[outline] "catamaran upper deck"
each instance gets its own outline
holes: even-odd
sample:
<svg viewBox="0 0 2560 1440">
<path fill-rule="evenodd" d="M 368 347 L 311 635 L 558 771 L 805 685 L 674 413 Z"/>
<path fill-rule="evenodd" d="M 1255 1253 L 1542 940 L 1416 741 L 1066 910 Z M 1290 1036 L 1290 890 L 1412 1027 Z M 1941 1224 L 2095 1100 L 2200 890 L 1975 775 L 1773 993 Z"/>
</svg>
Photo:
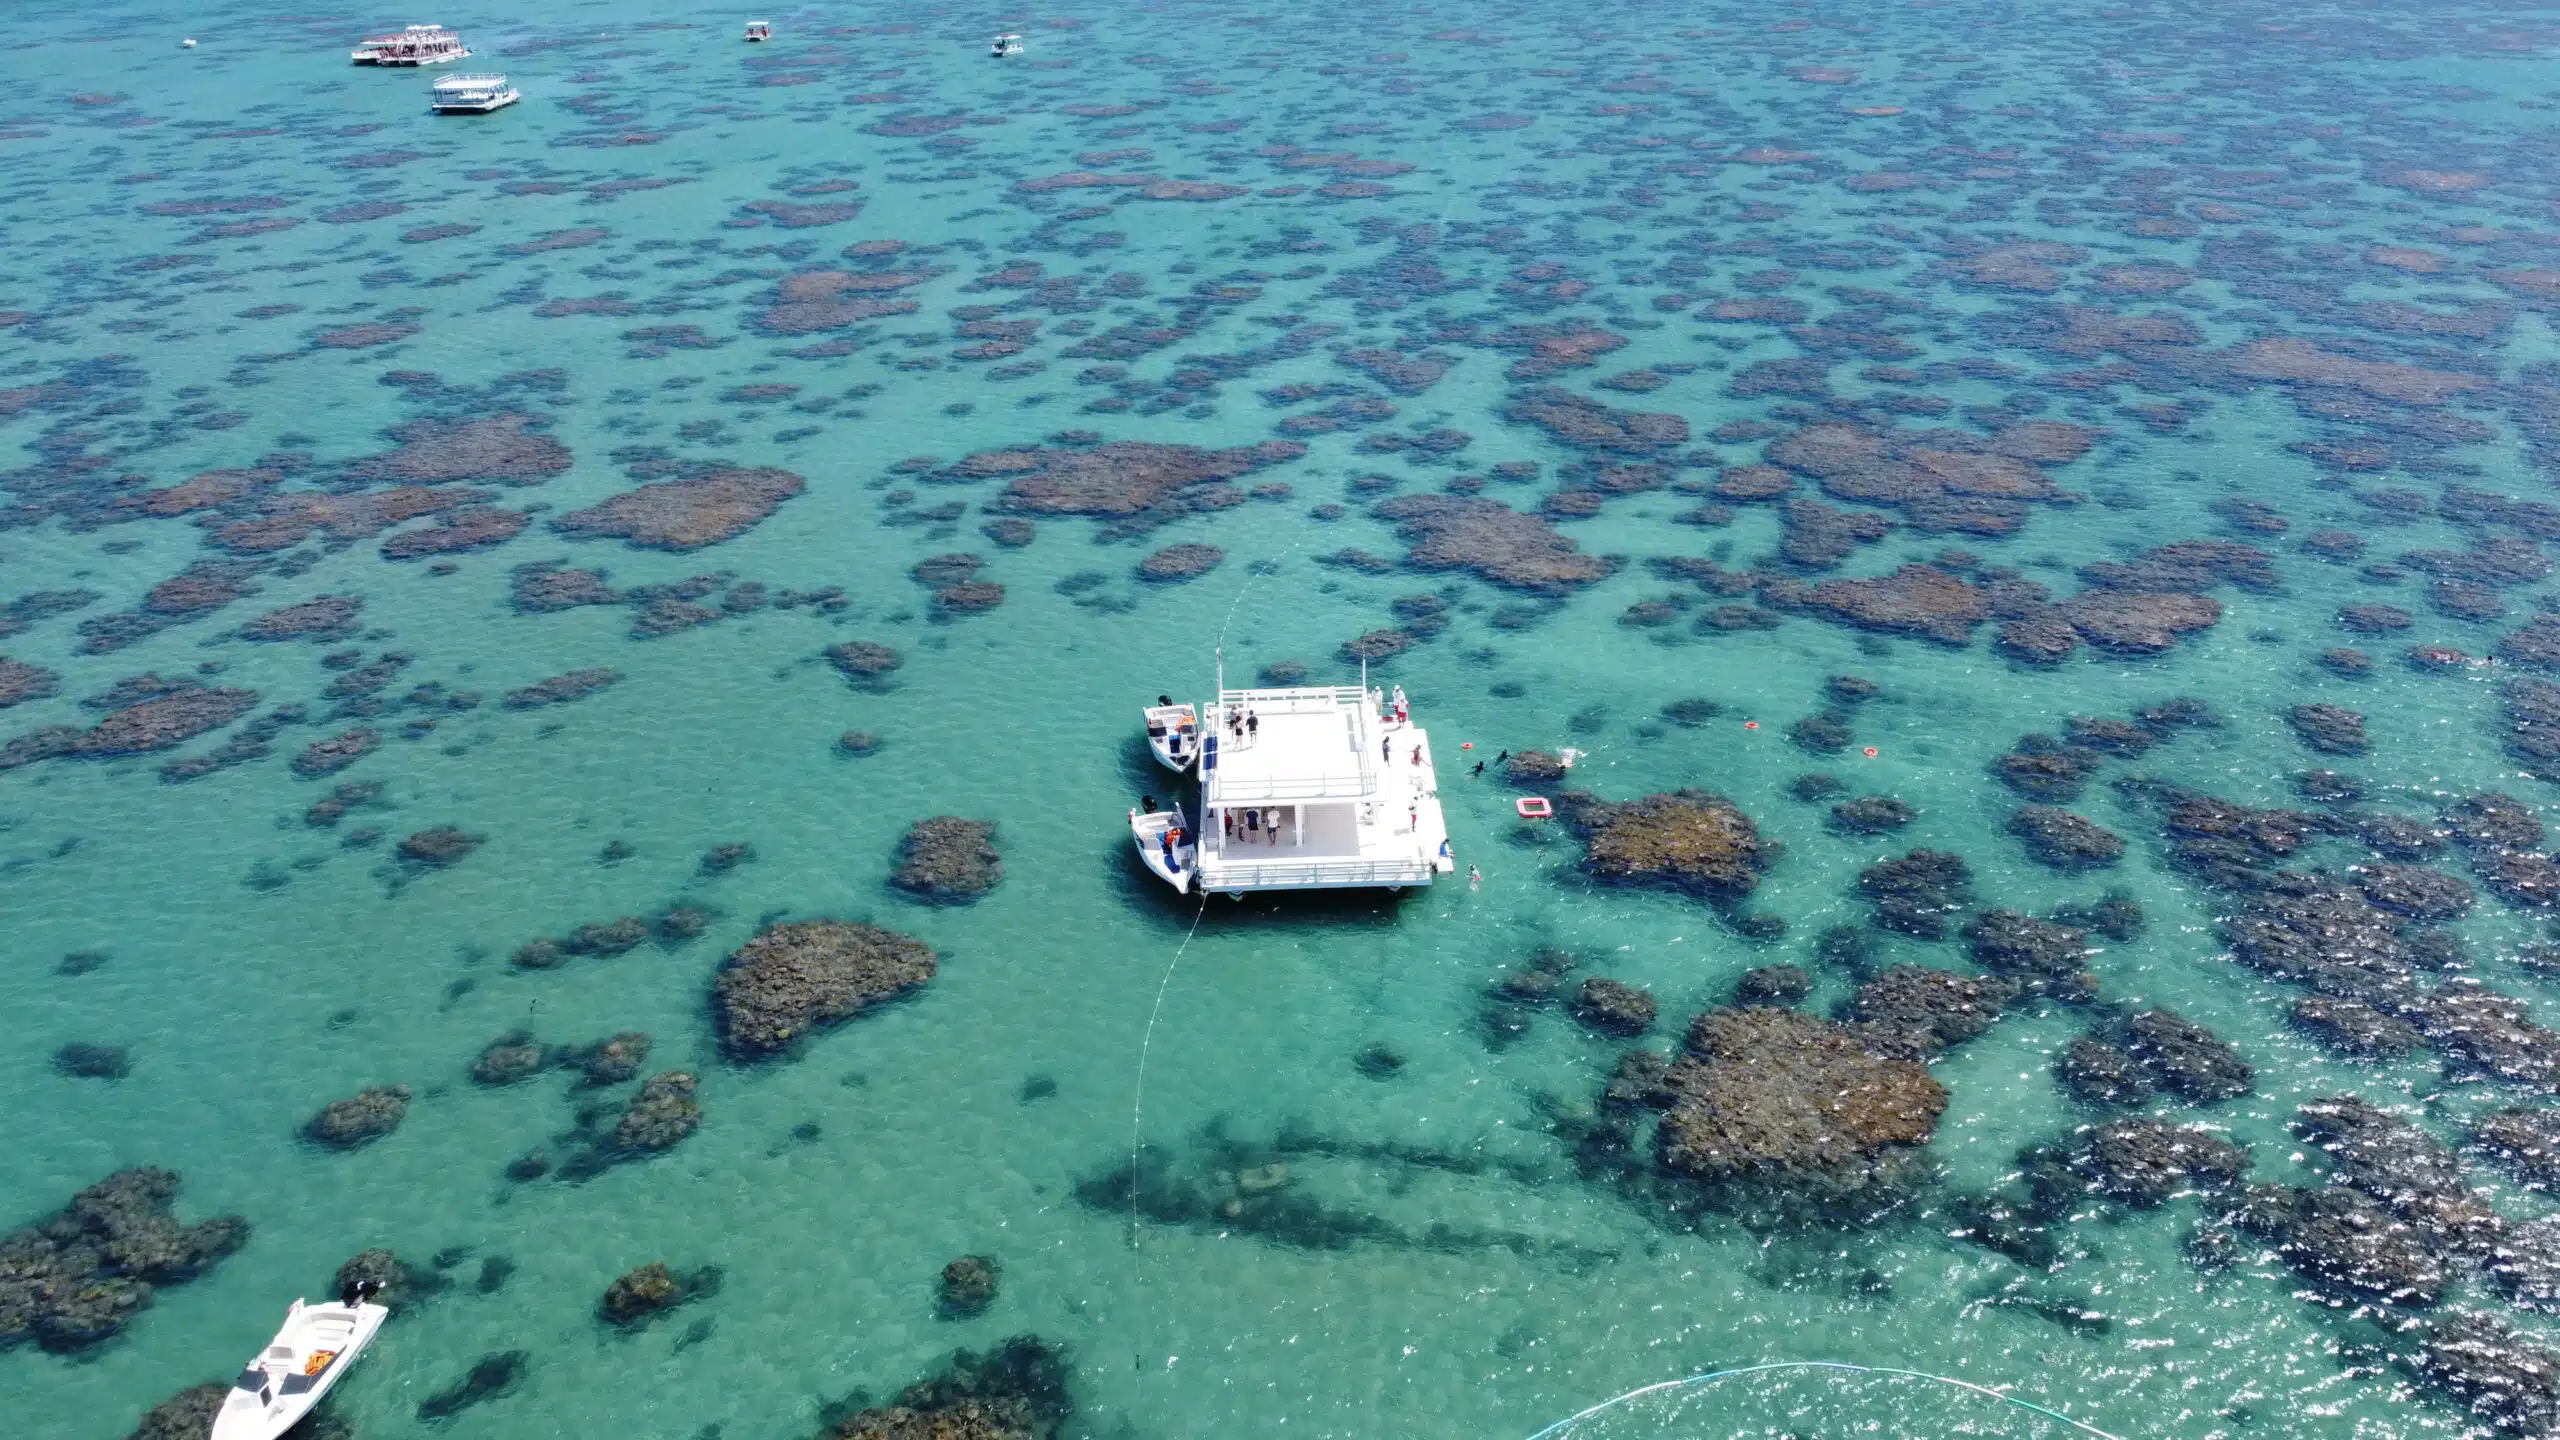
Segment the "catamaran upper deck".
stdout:
<svg viewBox="0 0 2560 1440">
<path fill-rule="evenodd" d="M 1205 804 L 1215 807 L 1284 800 L 1341 801 L 1372 799 L 1377 794 L 1379 761 L 1375 711 L 1361 690 L 1353 687 L 1222 690 L 1208 722 L 1209 738 L 1201 767 Z M 1251 724 L 1240 737 L 1229 717 Z"/>
</svg>

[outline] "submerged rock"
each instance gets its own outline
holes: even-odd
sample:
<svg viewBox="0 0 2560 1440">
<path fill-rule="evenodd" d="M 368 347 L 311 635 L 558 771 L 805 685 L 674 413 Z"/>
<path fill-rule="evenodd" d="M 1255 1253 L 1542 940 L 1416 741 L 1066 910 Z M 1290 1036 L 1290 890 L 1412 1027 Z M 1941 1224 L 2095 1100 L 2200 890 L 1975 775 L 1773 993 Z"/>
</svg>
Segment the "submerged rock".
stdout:
<svg viewBox="0 0 2560 1440">
<path fill-rule="evenodd" d="M 994 843 L 995 826 L 990 822 L 943 816 L 917 822 L 909 828 L 901 842 L 900 863 L 890 883 L 917 896 L 944 902 L 968 902 L 989 893 L 1002 878 L 1001 859 Z"/>
<path fill-rule="evenodd" d="M 1407 564 L 1425 571 L 1464 569 L 1496 585 L 1540 594 L 1560 594 L 1607 577 L 1616 567 L 1614 561 L 1582 554 L 1576 542 L 1553 529 L 1545 519 L 1513 510 L 1497 501 L 1475 497 L 1440 495 L 1413 495 L 1387 501 L 1374 508 L 1379 517 L 1396 525 L 1398 534 L 1409 546 Z"/>
<path fill-rule="evenodd" d="M 2062 869 L 2096 868 L 2114 864 L 2122 858 L 2127 844 L 2123 838 L 2079 815 L 2052 805 L 2028 805 L 2014 811 L 2008 823 L 2009 832 L 2024 841 L 2031 856 L 2043 864 Z"/>
<path fill-rule="evenodd" d="M 619 1277 L 606 1288 L 598 1304 L 598 1313 L 605 1321 L 627 1329 L 637 1328 L 674 1307 L 717 1292 L 722 1273 L 715 1267 L 679 1276 L 663 1262 L 651 1262 Z"/>
<path fill-rule="evenodd" d="M 2520 1435 L 2546 1435 L 2560 1429 L 2560 1351 L 2532 1341 L 2492 1314 L 2464 1311 L 2447 1316 L 2430 1326 L 2414 1367 L 2421 1380 L 2453 1398 L 2496 1429 Z"/>
<path fill-rule="evenodd" d="M 694 477 L 647 484 L 588 508 L 560 515 L 550 523 L 561 533 L 581 538 L 618 537 L 635 547 L 686 552 L 735 537 L 765 519 L 786 500 L 802 492 L 806 482 L 791 471 L 761 468 L 713 470 Z"/>
<path fill-rule="evenodd" d="M 903 653 L 888 645 L 865 641 L 847 641 L 827 648 L 823 653 L 831 665 L 858 687 L 878 688 L 888 675 L 904 665 Z"/>
<path fill-rule="evenodd" d="M 1916 811 L 1906 803 L 1889 796 L 1866 796 L 1832 807 L 1830 814 L 1831 827 L 1846 835 L 1878 835 L 1901 829 L 1916 818 Z"/>
<path fill-rule="evenodd" d="M 1930 939 L 1943 938 L 1946 932 L 1945 916 L 1971 906 L 1970 870 L 1961 858 L 1950 853 L 1923 849 L 1868 868 L 1859 875 L 1859 891 L 1877 908 L 1876 923 L 1883 928 Z"/>
<path fill-rule="evenodd" d="M 2164 1008 L 2135 1015 L 2127 1023 L 2128 1051 L 2149 1069 L 2162 1087 L 2202 1104 L 2247 1094 L 2254 1082 L 2254 1071 L 2229 1044 L 2175 1012 Z"/>
<path fill-rule="evenodd" d="M 2235 1182 L 2248 1170 L 2252 1159 L 2246 1150 L 2202 1128 L 2149 1119 L 2123 1119 L 2095 1127 L 2067 1162 L 2094 1192 L 2139 1207 L 2156 1206 L 2182 1190 L 2218 1187 Z"/>
<path fill-rule="evenodd" d="M 984 1356 L 967 1350 L 957 1351 L 945 1373 L 906 1388 L 886 1407 L 854 1409 L 852 1403 L 829 1407 L 817 1440 L 1056 1440 L 1074 1410 L 1066 1387 L 1071 1370 L 1064 1351 L 1031 1335 L 1020 1335 Z"/>
<path fill-rule="evenodd" d="M 1898 965 L 1858 987 L 1847 1007 L 1846 1017 L 1882 1033 L 1869 1038 L 1898 1053 L 1930 1055 L 1976 1038 L 1997 1022 L 2006 1004 L 2018 992 L 2015 983 L 1994 976 L 1967 976 L 1926 966 Z"/>
<path fill-rule="evenodd" d="M 2091 1105 L 2114 1106 L 2138 1104 L 2150 1098 L 2156 1089 L 2149 1073 L 2133 1056 L 2119 1047 L 2087 1036 L 2074 1039 L 2056 1063 L 2057 1077 L 2074 1097 Z"/>
<path fill-rule="evenodd" d="M 547 1067 L 549 1060 L 546 1050 L 528 1030 L 514 1030 L 500 1036 L 486 1047 L 473 1065 L 471 1074 L 474 1082 L 486 1086 L 504 1086 L 514 1084 L 531 1077 Z"/>
<path fill-rule="evenodd" d="M 223 1382 L 209 1382 L 179 1392 L 146 1412 L 126 1440 L 201 1440 L 210 1433 L 215 1417 L 231 1388 Z"/>
<path fill-rule="evenodd" d="M 2409 1023 L 2359 1000 L 2324 996 L 2308 996 L 2296 1001 L 2287 1014 L 2290 1022 L 2330 1050 L 2356 1059 L 2395 1059 L 2411 1054 L 2424 1045 L 2424 1037 Z"/>
<path fill-rule="evenodd" d="M 338 1148 L 355 1148 L 393 1132 L 404 1118 L 412 1093 L 406 1085 L 368 1087 L 353 1097 L 329 1103 L 306 1124 L 304 1133 L 314 1141 Z"/>
<path fill-rule="evenodd" d="M 1761 1005 L 1792 1006 L 1807 997 L 1812 987 L 1811 975 L 1797 966 L 1781 964 L 1753 969 L 1745 974 L 1737 984 L 1733 1003 L 1738 1006 Z"/>
<path fill-rule="evenodd" d="M 475 850 L 483 841 L 483 837 L 467 833 L 455 827 L 446 826 L 416 832 L 403 839 L 398 846 L 398 854 L 403 861 L 421 868 L 439 869 L 457 863 Z"/>
<path fill-rule="evenodd" d="M 992 1257 L 972 1255 L 955 1258 L 945 1266 L 940 1275 L 938 1301 L 940 1311 L 947 1318 L 968 1318 L 983 1313 L 997 1297 L 1000 1280 L 1000 1267 Z"/>
<path fill-rule="evenodd" d="M 330 1294 L 338 1294 L 359 1283 L 373 1288 L 377 1302 L 392 1308 L 425 1300 L 449 1288 L 450 1282 L 433 1270 L 413 1267 L 400 1260 L 392 1249 L 375 1247 L 360 1252 L 339 1266 L 331 1279 Z"/>
<path fill-rule="evenodd" d="M 699 1126 L 703 1110 L 694 1097 L 699 1079 L 689 1072 L 671 1071 L 650 1078 L 617 1121 L 611 1135 L 611 1149 L 625 1156 L 663 1151 L 681 1142 Z"/>
<path fill-rule="evenodd" d="M 732 1058 L 749 1059 L 777 1053 L 814 1028 L 854 1015 L 865 1008 L 931 980 L 937 963 L 930 946 L 906 936 L 863 924 L 833 921 L 810 921 L 773 926 L 761 932 L 728 958 L 715 982 L 714 1007 L 724 1047 Z"/>
<path fill-rule="evenodd" d="M 61 1212 L 0 1239 L 0 1351 L 32 1340 L 51 1351 L 75 1351 L 108 1339 L 151 1302 L 155 1287 L 185 1283 L 245 1244 L 250 1229 L 246 1221 L 229 1215 L 187 1227 L 171 1213 L 180 1177 L 165 1169 L 138 1168 L 117 1172 L 79 1192 Z"/>
<path fill-rule="evenodd" d="M 2342 1300 L 2352 1303 L 2378 1302 L 2410 1307 L 2433 1305 L 2447 1280 L 2445 1268 L 2413 1228 L 2366 1195 L 2342 1185 L 2317 1189 L 2255 1187 L 2234 1217 L 2241 1228 L 2276 1242 L 2277 1254 L 2292 1268 Z"/>
<path fill-rule="evenodd" d="M 1908 1154 L 1928 1141 L 1949 1095 L 1919 1062 L 1874 1050 L 1858 1031 L 1771 1006 L 1709 1011 L 1692 1023 L 1685 1052 L 1664 1077 L 1675 1098 L 1658 1131 L 1659 1161 L 1669 1171 L 1714 1183 L 1752 1182 L 1817 1199 L 1848 1195 L 1893 1181 Z"/>
<path fill-rule="evenodd" d="M 1585 979 L 1572 1006 L 1573 1016 L 1587 1027 L 1601 1033 L 1625 1037 L 1638 1035 L 1650 1028 L 1657 1014 L 1656 1002 L 1650 992 L 1613 979 L 1595 976 Z"/>
<path fill-rule="evenodd" d="M 2530 1184 L 2543 1188 L 2560 1188 L 2560 1111 L 2517 1107 L 2496 1111 L 2472 1122 L 2469 1137 L 2491 1160 Z"/>
<path fill-rule="evenodd" d="M 1779 842 L 1763 838 L 1750 818 L 1722 796 L 1695 790 L 1683 790 L 1614 805 L 1584 797 L 1568 797 L 1564 809 L 1586 838 L 1585 870 L 1601 879 L 1673 889 L 1718 902 L 1746 898 L 1781 852 Z"/>
</svg>

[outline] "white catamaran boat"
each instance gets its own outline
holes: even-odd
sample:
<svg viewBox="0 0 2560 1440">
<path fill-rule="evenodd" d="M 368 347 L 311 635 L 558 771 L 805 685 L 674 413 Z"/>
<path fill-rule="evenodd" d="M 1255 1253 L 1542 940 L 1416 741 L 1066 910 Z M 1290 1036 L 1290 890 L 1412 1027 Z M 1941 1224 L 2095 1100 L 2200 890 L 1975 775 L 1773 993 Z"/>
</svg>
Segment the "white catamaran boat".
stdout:
<svg viewBox="0 0 2560 1440">
<path fill-rule="evenodd" d="M 336 1304 L 311 1305 L 297 1298 L 272 1342 L 244 1368 L 216 1414 L 209 1440 L 274 1440 L 304 1418 L 347 1370 L 376 1335 L 389 1311 L 368 1299 L 379 1286 L 366 1282 L 350 1287 Z"/>
<path fill-rule="evenodd" d="M 1176 772 L 1186 771 L 1198 758 L 1201 742 L 1195 706 L 1189 703 L 1176 703 L 1161 695 L 1157 705 L 1145 708 L 1144 715 L 1149 745 L 1159 763 Z"/>
<path fill-rule="evenodd" d="M 1354 686 L 1221 690 L 1207 717 L 1198 760 L 1198 829 L 1183 838 L 1196 852 L 1185 862 L 1180 844 L 1168 858 L 1158 837 L 1168 825 L 1181 824 L 1180 811 L 1131 816 L 1136 842 L 1149 868 L 1178 890 L 1223 891 L 1235 898 L 1252 891 L 1423 886 L 1454 870 L 1429 736 L 1374 693 Z"/>
<path fill-rule="evenodd" d="M 1005 58 L 1023 53 L 1024 46 L 1020 35 L 1007 33 L 995 36 L 991 43 L 990 55 L 995 58 Z"/>
<path fill-rule="evenodd" d="M 517 102 L 522 97 L 503 74 L 450 75 L 439 79 L 432 86 L 431 108 L 438 114 L 485 114 Z"/>
<path fill-rule="evenodd" d="M 359 65 L 406 67 L 441 64 L 468 58 L 472 53 L 456 33 L 439 24 L 409 25 L 400 33 L 363 40 L 351 53 L 352 62 Z"/>
</svg>

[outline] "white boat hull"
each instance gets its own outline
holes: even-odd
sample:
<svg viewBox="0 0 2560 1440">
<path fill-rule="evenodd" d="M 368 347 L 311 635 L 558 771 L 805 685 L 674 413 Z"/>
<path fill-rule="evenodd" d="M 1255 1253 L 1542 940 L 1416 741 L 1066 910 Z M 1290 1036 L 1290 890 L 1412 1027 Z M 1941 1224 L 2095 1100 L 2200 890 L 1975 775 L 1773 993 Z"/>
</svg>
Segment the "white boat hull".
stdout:
<svg viewBox="0 0 2560 1440">
<path fill-rule="evenodd" d="M 1197 865 L 1197 847 L 1189 837 L 1171 847 L 1170 859 L 1161 838 L 1172 825 L 1185 823 L 1180 811 L 1139 812 L 1133 809 L 1130 814 L 1133 837 L 1142 860 L 1151 872 L 1181 893 L 1189 892 Z"/>
<path fill-rule="evenodd" d="M 1188 704 L 1146 707 L 1143 712 L 1150 748 L 1159 764 L 1178 773 L 1189 770 L 1199 757 L 1201 738 L 1195 707 Z"/>
<path fill-rule="evenodd" d="M 373 1303 L 309 1305 L 297 1299 L 272 1342 L 247 1364 L 216 1414 L 209 1440 L 275 1440 L 312 1411 L 373 1339 L 389 1311 Z"/>
</svg>

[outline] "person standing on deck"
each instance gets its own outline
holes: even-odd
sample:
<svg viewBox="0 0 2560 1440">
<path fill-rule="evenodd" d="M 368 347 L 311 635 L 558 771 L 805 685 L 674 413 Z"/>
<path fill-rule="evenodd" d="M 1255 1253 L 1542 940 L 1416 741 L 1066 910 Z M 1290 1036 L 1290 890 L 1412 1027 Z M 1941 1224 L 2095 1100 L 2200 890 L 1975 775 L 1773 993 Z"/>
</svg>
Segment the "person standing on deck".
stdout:
<svg viewBox="0 0 2560 1440">
<path fill-rule="evenodd" d="M 1258 742 L 1258 713 L 1247 711 L 1245 719 L 1245 726 L 1248 738 Z"/>
</svg>

